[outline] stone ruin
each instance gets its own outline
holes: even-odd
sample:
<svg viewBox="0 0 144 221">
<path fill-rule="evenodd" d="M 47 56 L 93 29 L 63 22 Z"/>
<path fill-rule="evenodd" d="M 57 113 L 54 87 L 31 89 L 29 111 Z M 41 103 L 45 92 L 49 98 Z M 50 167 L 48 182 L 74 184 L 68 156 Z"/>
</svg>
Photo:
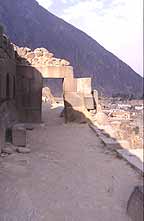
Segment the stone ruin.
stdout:
<svg viewBox="0 0 144 221">
<path fill-rule="evenodd" d="M 17 146 L 25 146 L 26 132 L 25 133 L 26 128 L 22 127 L 21 124 L 37 123 L 41 123 L 42 103 L 42 97 L 43 79 L 48 78 L 58 78 L 63 79 L 63 88 L 64 110 L 65 123 L 72 121 L 81 122 L 86 122 L 89 117 L 89 113 L 88 110 L 96 110 L 98 100 L 96 91 L 92 94 L 91 82 L 91 78 L 74 78 L 73 68 L 67 60 L 55 58 L 53 54 L 44 48 L 38 48 L 33 51 L 28 48 L 18 47 L 10 42 L 6 35 L 4 35 L 2 30 L 0 30 L 0 152 L 4 151 L 6 139 L 11 139 L 13 144 Z"/>
<path fill-rule="evenodd" d="M 28 48 L 20 48 L 12 44 L 6 35 L 5 36 L 0 28 L 0 153 L 10 153 L 10 149 L 7 149 L 6 144 L 7 140 L 12 142 L 13 145 L 17 147 L 16 150 L 21 153 L 27 153 L 31 150 L 27 148 L 22 148 L 26 146 L 26 140 L 27 136 L 26 131 L 27 128 L 31 129 L 31 123 L 41 123 L 42 101 L 43 78 L 63 78 L 64 116 L 66 123 L 71 121 L 84 122 L 90 117 L 88 110 L 96 110 L 99 108 L 97 91 L 92 92 L 91 83 L 91 78 L 74 78 L 73 68 L 71 67 L 69 62 L 63 59 L 54 58 L 53 54 L 46 49 L 42 48 L 35 49 L 34 51 Z M 143 205 L 143 198 L 141 201 L 141 189 L 137 188 L 129 199 L 127 211 L 130 217 L 135 221 L 142 220 L 141 208 Z M 97 114 L 99 122 L 102 117 L 102 122 L 107 121 L 106 116 L 103 116 L 101 111 Z M 112 116 L 115 117 L 116 113 L 112 113 Z"/>
</svg>

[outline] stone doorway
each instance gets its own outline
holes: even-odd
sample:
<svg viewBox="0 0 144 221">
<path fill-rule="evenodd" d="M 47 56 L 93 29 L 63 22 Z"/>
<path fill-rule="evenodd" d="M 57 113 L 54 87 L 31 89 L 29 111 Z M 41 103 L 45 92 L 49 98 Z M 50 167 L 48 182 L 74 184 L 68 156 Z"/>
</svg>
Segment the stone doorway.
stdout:
<svg viewBox="0 0 144 221">
<path fill-rule="evenodd" d="M 93 97 L 91 93 L 91 78 L 74 78 L 73 69 L 71 66 L 61 67 L 44 66 L 40 66 L 36 67 L 37 66 L 23 65 L 17 65 L 17 75 L 16 83 L 17 81 L 16 96 L 16 103 L 19 115 L 19 121 L 29 123 L 42 123 L 42 97 L 43 79 L 63 79 L 63 83 L 62 85 L 63 89 L 64 107 L 64 118 L 66 123 L 72 121 L 82 122 L 85 121 L 85 114 L 87 114 L 87 110 L 94 108 Z"/>
<path fill-rule="evenodd" d="M 64 108 L 64 104 L 63 93 L 64 93 L 63 88 L 63 83 L 64 79 L 62 78 L 43 78 L 42 98 L 42 122 L 45 123 L 49 125 L 54 125 L 64 123 L 63 112 Z"/>
</svg>

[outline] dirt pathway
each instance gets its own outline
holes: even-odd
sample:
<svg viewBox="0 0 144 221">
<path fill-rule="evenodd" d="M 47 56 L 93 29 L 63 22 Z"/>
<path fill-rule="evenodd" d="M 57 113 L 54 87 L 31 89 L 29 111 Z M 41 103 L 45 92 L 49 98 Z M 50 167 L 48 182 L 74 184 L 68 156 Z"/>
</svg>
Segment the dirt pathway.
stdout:
<svg viewBox="0 0 144 221">
<path fill-rule="evenodd" d="M 48 110 L 47 105 L 44 105 L 44 124 L 29 132 L 29 143 L 31 147 L 31 153 L 26 155 L 20 154 L 14 154 L 0 160 L 0 221 L 130 221 L 126 214 L 126 204 L 133 187 L 141 182 L 140 176 L 128 165 L 123 160 L 119 159 L 113 154 L 109 152 L 104 148 L 99 139 L 94 134 L 87 125 L 83 125 L 71 124 L 65 125 L 62 118 L 59 118 L 59 113 L 58 109 Z"/>
</svg>

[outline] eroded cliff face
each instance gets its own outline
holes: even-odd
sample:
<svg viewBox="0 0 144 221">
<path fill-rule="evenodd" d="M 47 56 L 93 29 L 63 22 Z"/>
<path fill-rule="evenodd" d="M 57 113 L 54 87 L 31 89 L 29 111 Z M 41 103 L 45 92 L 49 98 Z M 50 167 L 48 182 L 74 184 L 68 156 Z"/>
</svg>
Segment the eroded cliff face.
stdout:
<svg viewBox="0 0 144 221">
<path fill-rule="evenodd" d="M 47 48 L 50 52 L 54 53 L 57 58 L 64 58 L 69 60 L 71 64 L 74 68 L 75 77 L 85 77 L 89 76 L 93 78 L 93 88 L 97 89 L 106 95 L 110 95 L 119 93 L 126 94 L 133 94 L 136 96 L 141 96 L 142 92 L 142 77 L 141 77 L 127 65 L 111 53 L 103 48 L 100 44 L 90 37 L 76 28 L 53 15 L 49 12 L 43 8 L 34 0 L 27 0 L 23 1 L 19 0 L 14 0 L 11 6 L 11 0 L 0 0 L 0 22 L 4 23 L 5 30 L 8 35 L 15 44 L 22 46 L 28 47 L 33 49 L 42 47 Z"/>
</svg>

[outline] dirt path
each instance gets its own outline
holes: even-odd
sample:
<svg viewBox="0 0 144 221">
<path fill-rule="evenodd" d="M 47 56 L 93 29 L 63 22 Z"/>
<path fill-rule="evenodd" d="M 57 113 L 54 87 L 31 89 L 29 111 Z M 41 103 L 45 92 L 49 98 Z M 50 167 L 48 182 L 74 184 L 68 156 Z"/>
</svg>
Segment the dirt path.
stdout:
<svg viewBox="0 0 144 221">
<path fill-rule="evenodd" d="M 62 118 L 59 118 L 58 109 L 48 110 L 46 105 L 44 105 L 44 118 L 45 123 L 33 130 L 29 132 L 29 143 L 32 150 L 29 155 L 15 154 L 0 160 L 0 221 L 130 221 L 126 214 L 126 204 L 133 187 L 141 182 L 140 176 L 122 160 L 117 158 L 114 154 L 108 152 L 87 125 L 81 125 L 73 124 L 65 125 Z"/>
</svg>

